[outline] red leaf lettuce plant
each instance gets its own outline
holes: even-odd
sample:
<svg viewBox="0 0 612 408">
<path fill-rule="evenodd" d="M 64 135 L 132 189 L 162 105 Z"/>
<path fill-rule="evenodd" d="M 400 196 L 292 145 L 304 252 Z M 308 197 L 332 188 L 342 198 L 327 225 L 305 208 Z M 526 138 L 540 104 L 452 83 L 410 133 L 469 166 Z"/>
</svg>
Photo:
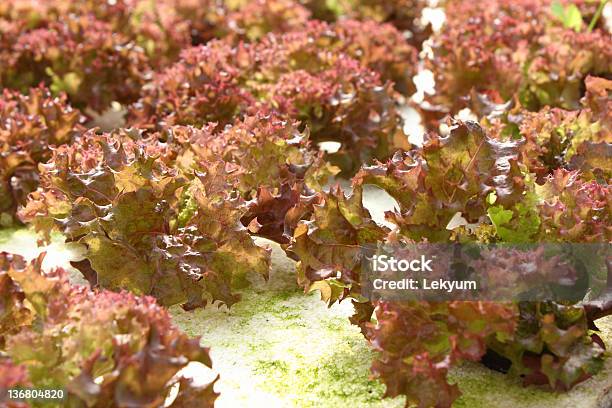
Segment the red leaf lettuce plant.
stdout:
<svg viewBox="0 0 612 408">
<path fill-rule="evenodd" d="M 347 197 L 340 189 L 318 194 L 303 221 L 298 223 L 288 250 L 298 261 L 299 280 L 306 290 L 319 289 L 323 299 L 330 303 L 348 298 L 353 300 L 357 310 L 352 319 L 380 353 L 372 365 L 372 371 L 386 383 L 388 396 L 407 395 L 407 402 L 421 406 L 450 406 L 459 394 L 458 386 L 448 384 L 446 378 L 449 368 L 461 360 L 478 361 L 486 355 L 502 359 L 513 374 L 521 376 L 525 384 L 546 384 L 555 389 L 567 389 L 597 372 L 602 364 L 603 344 L 596 333 L 595 320 L 612 312 L 609 302 L 508 302 L 462 301 L 440 302 L 379 300 L 371 304 L 362 294 L 360 271 L 364 245 L 382 242 L 390 244 L 407 243 L 480 242 L 484 243 L 575 242 L 609 243 L 611 239 L 612 204 L 609 183 L 610 165 L 609 154 L 590 153 L 597 145 L 601 151 L 609 152 L 609 80 L 590 77 L 582 110 L 568 112 L 546 109 L 536 113 L 522 112 L 483 119 L 483 127 L 475 122 L 451 122 L 448 135 L 429 134 L 422 148 L 397 153 L 387 162 L 364 167 L 353 179 L 352 194 Z M 365 184 L 375 185 L 390 194 L 398 202 L 399 210 L 386 213 L 386 218 L 394 226 L 392 230 L 374 223 L 362 203 L 362 189 Z M 484 264 L 490 274 L 504 274 L 504 267 L 494 258 Z M 509 254 L 505 268 L 519 262 Z M 449 227 L 458 214 L 464 222 Z M 376 322 L 370 322 L 375 309 Z"/>
<path fill-rule="evenodd" d="M 208 349 L 200 345 L 198 338 L 190 339 L 172 325 L 169 314 L 150 297 L 139 297 L 129 293 L 92 290 L 86 287 L 70 285 L 65 270 L 57 269 L 46 272 L 40 268 L 44 255 L 29 263 L 17 256 L 2 252 L 0 256 L 0 349 L 2 353 L 0 364 L 0 402 L 15 406 L 27 406 L 8 399 L 8 389 L 20 387 L 52 388 L 65 390 L 63 404 L 89 406 L 119 406 L 134 405 L 152 407 L 162 405 L 166 402 L 175 407 L 193 406 L 212 407 L 217 396 L 213 389 L 216 379 L 199 386 L 179 372 L 193 361 L 212 367 Z M 169 398 L 174 391 L 174 398 Z"/>
<path fill-rule="evenodd" d="M 250 233 L 283 239 L 286 212 L 299 202 L 300 195 L 319 190 L 337 170 L 322 160 L 322 155 L 309 149 L 308 134 L 297 129 L 296 125 L 271 115 L 248 117 L 218 132 L 214 124 L 201 129 L 184 126 L 169 127 L 145 138 L 137 130 L 122 130 L 100 136 L 91 130 L 80 137 L 78 145 L 57 147 L 49 163 L 40 166 L 41 187 L 30 195 L 30 200 L 20 213 L 21 218 L 49 236 L 52 230 L 60 230 L 70 242 L 79 242 L 87 246 L 87 261 L 77 265 L 93 284 L 112 289 L 128 289 L 138 294 L 151 294 L 164 305 L 181 304 L 187 309 L 204 306 L 209 298 L 230 306 L 240 297 L 232 290 L 244 286 L 250 273 L 268 276 L 269 252 L 254 243 Z"/>
<path fill-rule="evenodd" d="M 203 163 L 198 172 L 190 178 L 182 176 L 179 171 L 164 164 L 164 157 L 170 157 L 169 149 L 155 140 L 138 140 L 138 134 L 120 131 L 110 135 L 96 135 L 92 132 L 83 136 L 79 145 L 58 147 L 49 163 L 41 167 L 41 188 L 32 194 L 27 206 L 21 212 L 22 219 L 33 222 L 37 229 L 48 234 L 54 229 L 62 231 L 68 240 L 83 243 L 87 248 L 87 262 L 77 265 L 93 284 L 113 289 L 128 289 L 138 294 L 153 295 L 164 305 L 181 304 L 187 309 L 203 306 L 209 297 L 231 306 L 238 298 L 231 288 L 244 285 L 247 272 L 268 275 L 269 256 L 266 250 L 255 245 L 240 220 L 246 211 L 243 199 L 233 191 L 226 163 L 220 160 Z"/>
<path fill-rule="evenodd" d="M 566 26 L 556 17 L 549 1 L 535 2 L 526 0 L 516 1 L 497 0 L 488 3 L 452 1 L 447 5 L 447 21 L 442 31 L 432 37 L 432 56 L 425 61 L 425 66 L 433 72 L 436 84 L 436 94 L 427 97 L 425 111 L 434 118 L 439 118 L 448 113 L 455 114 L 466 106 L 472 108 L 468 102 L 483 95 L 497 103 L 508 101 L 516 95 L 524 107 L 535 112 L 546 106 L 557 107 L 572 110 L 578 109 L 584 88 L 583 83 L 587 75 L 608 76 L 612 65 L 612 54 L 609 46 L 609 33 L 602 28 L 575 30 Z M 590 8 L 589 2 L 580 2 L 587 16 Z M 476 108 L 475 113 L 480 117 L 483 113 Z"/>
<path fill-rule="evenodd" d="M 156 76 L 152 82 L 143 89 L 142 98 L 130 109 L 130 124 L 156 129 L 178 124 L 200 126 L 213 121 L 223 126 L 244 115 L 259 112 L 273 112 L 290 120 L 298 120 L 310 129 L 313 143 L 333 141 L 341 144 L 340 150 L 328 158 L 347 172 L 355 171 L 359 164 L 373 157 L 382 158 L 387 157 L 393 146 L 406 146 L 405 137 L 401 131 L 392 84 L 385 79 L 397 81 L 397 86 L 408 90 L 413 86 L 406 79 L 414 73 L 416 53 L 391 26 L 377 26 L 372 23 L 345 21 L 331 26 L 315 21 L 299 31 L 282 34 L 270 34 L 258 42 L 248 45 L 240 44 L 233 47 L 224 42 L 213 41 L 206 46 L 185 50 L 179 62 Z M 368 37 L 375 37 L 377 41 L 367 42 Z"/>
<path fill-rule="evenodd" d="M 37 165 L 51 159 L 51 147 L 72 142 L 82 130 L 82 117 L 79 111 L 71 108 L 67 103 L 65 95 L 54 98 L 46 88 L 32 88 L 26 96 L 17 92 L 5 90 L 0 98 L 0 204 L 1 222 L 4 226 L 12 224 L 18 205 L 24 205 L 28 194 L 38 186 L 38 172 Z"/>
</svg>

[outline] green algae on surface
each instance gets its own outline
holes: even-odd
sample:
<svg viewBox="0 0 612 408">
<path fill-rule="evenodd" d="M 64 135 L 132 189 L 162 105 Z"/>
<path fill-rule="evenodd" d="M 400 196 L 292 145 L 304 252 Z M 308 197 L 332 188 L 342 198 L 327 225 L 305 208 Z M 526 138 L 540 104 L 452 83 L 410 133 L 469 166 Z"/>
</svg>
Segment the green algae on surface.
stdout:
<svg viewBox="0 0 612 408">
<path fill-rule="evenodd" d="M 348 403 L 360 407 L 403 407 L 403 398 L 383 400 L 384 387 L 380 382 L 370 378 L 369 369 L 373 354 L 357 327 L 347 322 L 353 307 L 347 302 L 327 308 L 316 293 L 306 295 L 296 286 L 293 261 L 286 259 L 278 247 L 273 246 L 273 270 L 269 282 L 255 282 L 252 288 L 242 293 L 242 300 L 229 309 L 212 307 L 185 313 L 179 306 L 171 308 L 175 323 L 190 335 L 202 336 L 202 343 L 210 346 L 214 367 L 221 377 L 216 390 L 221 393 L 215 407 L 257 406 L 276 407 L 294 406 L 299 407 L 343 406 Z"/>
<path fill-rule="evenodd" d="M 174 321 L 189 334 L 202 336 L 203 343 L 212 346 L 211 353 L 215 368 L 221 375 L 219 390 L 221 394 L 217 407 L 254 406 L 265 401 L 267 405 L 309 407 L 330 406 L 341 406 L 349 402 L 358 406 L 402 407 L 402 401 L 382 400 L 384 385 L 369 378 L 369 367 L 373 355 L 358 329 L 347 322 L 351 309 L 341 305 L 329 309 L 321 302 L 316 294 L 306 295 L 298 291 L 254 295 L 245 293 L 242 301 L 232 307 L 231 311 L 208 309 L 185 313 L 178 308 L 173 308 Z"/>
</svg>

